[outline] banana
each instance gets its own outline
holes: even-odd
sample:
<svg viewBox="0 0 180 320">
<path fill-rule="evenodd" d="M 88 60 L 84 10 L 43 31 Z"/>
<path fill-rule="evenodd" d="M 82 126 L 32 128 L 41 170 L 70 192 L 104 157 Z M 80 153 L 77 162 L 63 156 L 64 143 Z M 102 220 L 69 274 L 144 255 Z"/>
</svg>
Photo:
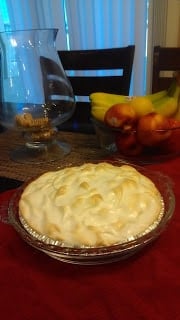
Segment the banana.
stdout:
<svg viewBox="0 0 180 320">
<path fill-rule="evenodd" d="M 176 82 L 175 80 L 173 85 L 172 83 L 172 87 L 174 84 L 174 92 L 173 96 L 177 98 L 177 110 L 174 116 L 172 117 L 176 119 L 176 120 L 180 120 L 180 72 L 177 71 L 175 74 L 175 76 Z M 169 91 L 169 94 L 171 94 L 172 90 L 172 88 L 170 93 Z"/>
<path fill-rule="evenodd" d="M 89 98 L 92 105 L 93 102 L 102 103 L 109 104 L 111 107 L 114 104 L 123 102 L 127 100 L 128 98 L 127 96 L 123 95 L 113 94 L 102 92 L 97 92 L 90 94 Z"/>
<path fill-rule="evenodd" d="M 168 96 L 173 97 L 171 96 L 176 96 L 178 92 L 178 90 L 177 90 L 179 86 L 178 85 L 176 79 L 173 79 L 172 83 L 171 83 L 170 87 L 169 87 L 167 92 Z"/>
<path fill-rule="evenodd" d="M 166 91 L 168 90 L 164 90 L 151 94 L 146 95 L 146 96 L 152 103 L 156 102 L 160 99 L 161 99 L 166 96 L 168 92 Z"/>
<path fill-rule="evenodd" d="M 180 88 L 176 81 L 173 81 L 171 85 L 167 91 L 167 94 L 163 97 L 154 102 L 153 104 L 155 111 L 167 117 L 172 117 L 177 113 L 178 107 L 178 101 L 180 93 Z"/>
<path fill-rule="evenodd" d="M 155 112 L 156 112 L 166 117 L 172 117 L 177 111 L 177 99 L 175 97 L 171 97 L 167 96 L 159 100 L 157 103 L 154 103 L 154 108 Z"/>
<path fill-rule="evenodd" d="M 106 110 L 110 107 L 108 106 L 112 106 L 109 104 L 109 102 L 102 101 L 98 102 L 100 101 L 96 101 L 91 103 L 91 107 L 94 109 L 99 109 L 97 108 L 102 109 L 106 109 Z"/>
<path fill-rule="evenodd" d="M 177 102 L 178 106 L 177 111 L 174 116 L 174 117 L 176 120 L 180 120 L 180 95 L 179 93 L 178 100 L 178 104 Z"/>
<path fill-rule="evenodd" d="M 92 116 L 98 120 L 102 121 L 104 120 L 104 116 L 107 110 L 113 105 L 118 103 L 122 103 L 126 101 L 127 101 L 128 97 L 123 95 L 112 94 L 108 93 L 100 92 L 94 92 L 96 93 L 92 93 L 89 97 L 91 105 L 91 112 Z"/>
<path fill-rule="evenodd" d="M 91 113 L 92 116 L 96 119 L 102 122 L 104 121 L 104 117 L 106 112 L 106 110 L 102 108 L 98 108 L 96 109 L 92 108 Z"/>
<path fill-rule="evenodd" d="M 92 103 L 91 111 L 91 115 L 98 120 L 102 121 L 104 120 L 104 116 L 106 112 L 110 107 L 110 105 L 108 104 L 102 104 L 94 103 L 93 105 Z"/>
</svg>

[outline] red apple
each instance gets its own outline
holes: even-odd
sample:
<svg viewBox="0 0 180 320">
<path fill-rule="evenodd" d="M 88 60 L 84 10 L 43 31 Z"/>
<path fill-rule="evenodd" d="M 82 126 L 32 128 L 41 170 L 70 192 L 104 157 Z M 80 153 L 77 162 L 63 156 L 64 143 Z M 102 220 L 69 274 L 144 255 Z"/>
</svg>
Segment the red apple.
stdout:
<svg viewBox="0 0 180 320">
<path fill-rule="evenodd" d="M 140 143 L 146 146 L 155 146 L 157 145 L 161 142 L 167 139 L 168 139 L 171 134 L 171 130 L 169 130 L 170 127 L 168 118 L 162 115 L 155 112 L 153 112 L 148 114 L 141 117 L 138 122 L 137 127 L 137 137 Z"/>
<path fill-rule="evenodd" d="M 172 118 L 168 118 L 169 128 L 175 128 L 173 129 L 177 128 L 180 128 L 180 120 L 179 120 Z"/>
<path fill-rule="evenodd" d="M 129 130 L 133 127 L 136 120 L 136 114 L 134 110 L 131 106 L 130 104 L 126 103 L 118 103 L 120 104 L 116 104 L 109 108 L 105 114 L 104 118 L 104 122 L 109 126 L 115 128 L 120 128 L 125 131 Z"/>
<path fill-rule="evenodd" d="M 163 142 L 162 142 L 160 146 L 162 150 L 169 153 L 170 154 L 178 153 L 180 149 L 180 121 L 173 118 L 169 118 L 168 120 L 171 134 L 169 138 Z"/>
<path fill-rule="evenodd" d="M 138 141 L 136 136 L 136 132 L 132 132 L 134 131 L 127 133 L 117 133 L 116 136 L 115 140 L 118 151 L 123 154 L 129 156 L 135 156 L 140 155 L 143 149 L 142 145 Z"/>
</svg>

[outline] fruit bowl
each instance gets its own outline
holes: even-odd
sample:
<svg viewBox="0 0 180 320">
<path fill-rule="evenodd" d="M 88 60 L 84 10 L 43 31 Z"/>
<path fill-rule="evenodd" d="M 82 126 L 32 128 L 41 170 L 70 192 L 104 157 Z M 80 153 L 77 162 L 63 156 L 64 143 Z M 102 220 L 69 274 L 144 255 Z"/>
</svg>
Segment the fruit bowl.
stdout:
<svg viewBox="0 0 180 320">
<path fill-rule="evenodd" d="M 92 121 L 101 147 L 110 154 L 122 159 L 139 163 L 150 163 L 160 161 L 178 156 L 180 152 L 180 74 L 178 71 L 175 75 L 169 88 L 158 92 L 143 96 L 125 96 L 111 93 L 99 92 L 94 92 L 89 96 L 91 108 Z"/>
<path fill-rule="evenodd" d="M 126 160 L 133 163 L 142 164 L 158 162 L 164 161 L 168 159 L 176 157 L 180 155 L 180 125 L 173 127 L 165 129 L 151 130 L 147 131 L 142 129 L 141 132 L 141 139 L 138 135 L 137 128 L 132 128 L 124 132 L 121 128 L 113 128 L 102 122 L 98 120 L 93 117 L 92 119 L 97 137 L 99 145 L 107 154 L 114 158 Z"/>
</svg>

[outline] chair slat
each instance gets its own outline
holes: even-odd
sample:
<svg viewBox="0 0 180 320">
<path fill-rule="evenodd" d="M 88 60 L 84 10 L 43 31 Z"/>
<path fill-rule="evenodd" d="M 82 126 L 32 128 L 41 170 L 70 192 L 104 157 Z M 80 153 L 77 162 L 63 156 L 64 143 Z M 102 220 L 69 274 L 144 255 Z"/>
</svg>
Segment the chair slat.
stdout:
<svg viewBox="0 0 180 320">
<path fill-rule="evenodd" d="M 72 85 L 74 91 L 76 95 L 83 96 L 88 96 L 93 92 L 98 91 L 116 94 L 121 94 L 128 95 L 129 93 L 129 89 L 124 82 L 124 77 L 118 76 L 109 76 L 103 77 L 99 76 L 101 77 L 69 77 L 69 79 Z"/>
</svg>

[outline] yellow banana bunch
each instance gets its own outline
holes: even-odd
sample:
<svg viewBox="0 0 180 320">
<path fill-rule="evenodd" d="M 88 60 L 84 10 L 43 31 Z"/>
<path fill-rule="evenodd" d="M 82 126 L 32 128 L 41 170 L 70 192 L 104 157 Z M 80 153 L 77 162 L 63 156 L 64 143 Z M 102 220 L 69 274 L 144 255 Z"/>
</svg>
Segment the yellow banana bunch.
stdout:
<svg viewBox="0 0 180 320">
<path fill-rule="evenodd" d="M 180 119 L 180 87 L 175 78 L 168 90 L 163 90 L 156 93 L 150 94 L 143 96 L 152 102 L 153 107 L 153 111 L 154 111 L 168 117 L 175 117 L 176 119 Z M 89 97 L 91 105 L 91 112 L 92 116 L 98 120 L 102 121 L 104 120 L 104 116 L 106 112 L 112 105 L 120 103 L 130 103 L 134 98 L 123 95 L 113 94 L 102 92 L 94 92 Z"/>
</svg>

